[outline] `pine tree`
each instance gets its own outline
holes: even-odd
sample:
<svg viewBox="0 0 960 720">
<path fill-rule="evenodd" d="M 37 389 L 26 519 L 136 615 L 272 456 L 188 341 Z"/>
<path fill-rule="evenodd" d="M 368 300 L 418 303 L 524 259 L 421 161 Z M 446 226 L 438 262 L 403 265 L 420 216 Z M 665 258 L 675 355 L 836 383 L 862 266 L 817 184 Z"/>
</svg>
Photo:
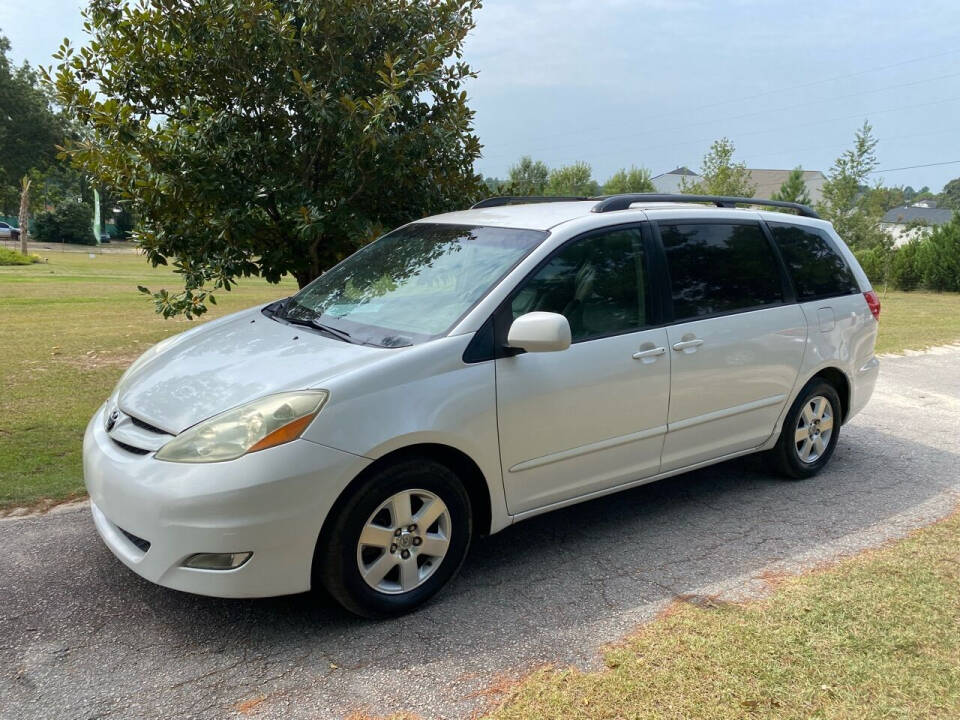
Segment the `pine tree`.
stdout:
<svg viewBox="0 0 960 720">
<path fill-rule="evenodd" d="M 797 203 L 808 205 L 812 202 L 806 185 L 803 179 L 803 171 L 801 167 L 797 165 L 791 172 L 778 191 L 772 195 L 771 199 L 780 201 Z"/>
</svg>

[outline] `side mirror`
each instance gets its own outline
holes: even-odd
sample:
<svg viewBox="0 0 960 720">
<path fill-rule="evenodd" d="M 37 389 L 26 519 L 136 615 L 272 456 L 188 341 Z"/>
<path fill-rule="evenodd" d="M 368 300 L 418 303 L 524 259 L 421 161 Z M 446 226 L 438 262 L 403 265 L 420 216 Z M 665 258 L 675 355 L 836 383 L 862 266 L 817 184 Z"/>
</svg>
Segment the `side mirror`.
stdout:
<svg viewBox="0 0 960 720">
<path fill-rule="evenodd" d="M 508 347 L 520 348 L 529 352 L 549 352 L 566 350 L 571 344 L 571 332 L 568 320 L 562 314 L 547 312 L 530 312 L 515 319 L 509 328 L 507 340 Z"/>
</svg>

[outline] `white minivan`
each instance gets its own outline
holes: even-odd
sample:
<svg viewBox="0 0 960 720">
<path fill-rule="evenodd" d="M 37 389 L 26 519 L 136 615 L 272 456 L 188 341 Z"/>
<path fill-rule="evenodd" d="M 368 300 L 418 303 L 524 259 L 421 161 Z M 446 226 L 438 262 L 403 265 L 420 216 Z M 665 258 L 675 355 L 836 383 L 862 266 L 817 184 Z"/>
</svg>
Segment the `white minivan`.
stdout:
<svg viewBox="0 0 960 720">
<path fill-rule="evenodd" d="M 134 363 L 88 425 L 84 441 L 84 471 L 95 527 L 113 553 L 134 572 L 166 587 L 212 596 L 251 597 L 296 593 L 322 586 L 349 610 L 370 617 L 392 616 L 420 605 L 452 579 L 474 539 L 543 512 L 753 452 L 765 452 L 779 472 L 791 478 L 811 477 L 829 462 L 843 424 L 867 404 L 879 372 L 874 350 L 880 306 L 866 276 L 832 227 L 803 205 L 707 196 L 628 195 L 594 199 L 494 198 L 472 208 L 407 224 L 371 243 L 289 298 L 215 320 L 156 344 Z"/>
</svg>

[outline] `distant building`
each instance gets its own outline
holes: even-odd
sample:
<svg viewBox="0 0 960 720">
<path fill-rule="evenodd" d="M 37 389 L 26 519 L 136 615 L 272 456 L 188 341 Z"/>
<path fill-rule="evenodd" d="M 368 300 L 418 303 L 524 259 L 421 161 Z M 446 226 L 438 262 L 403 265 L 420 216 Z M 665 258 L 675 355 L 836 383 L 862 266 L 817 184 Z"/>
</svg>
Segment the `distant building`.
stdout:
<svg viewBox="0 0 960 720">
<path fill-rule="evenodd" d="M 650 180 L 658 193 L 678 193 L 682 192 L 682 184 L 690 185 L 697 182 L 702 178 L 698 174 L 685 167 L 679 167 L 674 170 L 654 177 Z"/>
<path fill-rule="evenodd" d="M 768 169 L 750 169 L 751 183 L 757 187 L 753 197 L 768 199 L 780 190 L 781 186 L 788 178 L 792 170 Z M 802 171 L 803 179 L 810 197 L 811 204 L 815 204 L 821 201 L 823 196 L 823 186 L 826 181 L 826 177 L 821 171 L 811 170 Z"/>
<path fill-rule="evenodd" d="M 768 199 L 777 192 L 790 175 L 791 170 L 765 169 L 750 169 L 750 182 L 756 186 L 754 197 Z M 702 179 L 700 175 L 684 166 L 652 178 L 652 182 L 657 192 L 664 193 L 680 193 L 684 184 L 688 186 L 696 183 Z M 803 171 L 803 178 L 812 203 L 818 203 L 822 198 L 822 188 L 827 179 L 821 171 Z"/>
<path fill-rule="evenodd" d="M 950 222 L 954 214 L 952 210 L 945 208 L 937 208 L 934 200 L 923 200 L 910 205 L 900 206 L 887 211 L 881 220 L 880 227 L 892 237 L 895 246 L 901 246 L 913 238 L 920 237 L 931 232 L 933 228 Z"/>
</svg>

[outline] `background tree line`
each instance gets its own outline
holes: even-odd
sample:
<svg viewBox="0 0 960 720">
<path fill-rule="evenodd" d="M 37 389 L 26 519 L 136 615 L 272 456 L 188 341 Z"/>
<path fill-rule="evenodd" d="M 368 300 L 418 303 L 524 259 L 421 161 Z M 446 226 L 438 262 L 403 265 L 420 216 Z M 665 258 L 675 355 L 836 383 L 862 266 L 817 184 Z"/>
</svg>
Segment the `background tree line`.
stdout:
<svg viewBox="0 0 960 720">
<path fill-rule="evenodd" d="M 310 3 L 291 0 L 144 0 L 135 7 L 122 0 L 92 0 L 84 14 L 88 44 L 62 43 L 51 71 L 11 66 L 3 40 L 0 67 L 0 138 L 11 151 L 0 158 L 0 203 L 5 214 L 15 211 L 23 177 L 31 178 L 39 239 L 92 242 L 90 197 L 94 187 L 103 193 L 108 214 L 115 207 L 133 233 L 153 265 L 170 264 L 183 280 L 182 289 L 149 291 L 160 313 L 200 315 L 215 291 L 228 290 L 239 277 L 258 275 L 272 282 L 289 273 L 301 286 L 385 230 L 429 214 L 465 207 L 485 194 L 592 196 L 654 190 L 649 169 L 636 165 L 621 169 L 600 183 L 586 161 L 553 168 L 528 156 L 520 159 L 504 179 L 482 178 L 474 170 L 481 153 L 463 83 L 474 75 L 461 50 L 481 0 L 319 0 Z M 955 251 L 939 230 L 902 254 L 879 225 L 885 210 L 930 195 L 929 188 L 885 187 L 869 182 L 876 168 L 875 139 L 865 123 L 850 148 L 834 162 L 817 209 L 855 250 L 875 280 L 916 286 L 947 287 L 932 271 L 893 272 L 910 258 L 942 257 Z M 705 153 L 696 182 L 683 185 L 683 192 L 753 197 L 756 190 L 730 139 L 720 138 Z M 773 198 L 806 203 L 811 199 L 797 167 Z M 942 206 L 960 208 L 960 177 L 935 197 Z M 941 251 L 922 250 L 935 238 Z"/>
<path fill-rule="evenodd" d="M 960 178 L 949 181 L 940 194 L 933 194 L 926 186 L 917 191 L 910 187 L 890 187 L 869 181 L 878 166 L 876 151 L 877 141 L 868 122 L 856 131 L 852 146 L 837 158 L 828 172 L 821 199 L 815 206 L 821 217 L 831 222 L 839 234 L 855 253 L 872 282 L 905 290 L 920 288 L 960 291 L 960 216 L 955 216 L 952 222 L 938 228 L 925 228 L 918 222 L 908 229 L 914 235 L 907 244 L 895 248 L 893 238 L 881 225 L 884 214 L 892 208 L 927 199 L 936 201 L 938 206 L 960 211 Z M 621 169 L 602 185 L 593 179 L 590 165 L 582 162 L 551 169 L 543 162 L 524 156 L 510 168 L 508 179 L 486 178 L 484 182 L 489 193 L 495 195 L 591 196 L 638 192 L 656 192 L 649 171 L 644 168 Z M 735 161 L 735 146 L 728 138 L 721 138 L 713 143 L 701 162 L 696 182 L 682 182 L 681 193 L 753 198 L 757 189 L 744 162 Z M 813 204 L 800 167 L 796 167 L 770 199 L 807 204 Z"/>
<path fill-rule="evenodd" d="M 45 242 L 96 243 L 93 228 L 93 186 L 91 179 L 60 155 L 59 148 L 78 135 L 78 127 L 75 121 L 56 106 L 38 71 L 25 62 L 17 68 L 9 58 L 10 42 L 0 34 L 0 178 L 0 215 L 17 226 L 25 179 L 30 184 L 27 192 L 32 221 L 29 226 L 31 238 Z M 132 215 L 114 202 L 115 194 L 105 187 L 99 186 L 102 203 L 107 213 L 114 218 L 118 235 L 125 237 L 131 232 L 134 223 Z"/>
</svg>

